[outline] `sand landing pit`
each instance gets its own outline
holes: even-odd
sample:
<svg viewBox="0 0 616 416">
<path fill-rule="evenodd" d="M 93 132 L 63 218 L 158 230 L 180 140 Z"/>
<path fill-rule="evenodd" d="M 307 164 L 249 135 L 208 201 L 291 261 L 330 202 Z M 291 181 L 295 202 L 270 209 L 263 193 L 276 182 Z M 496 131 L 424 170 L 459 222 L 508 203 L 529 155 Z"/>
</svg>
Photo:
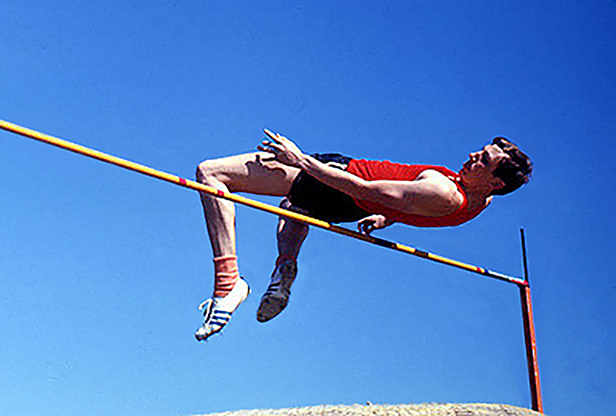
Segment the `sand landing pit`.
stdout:
<svg viewBox="0 0 616 416">
<path fill-rule="evenodd" d="M 326 405 L 281 409 L 245 410 L 208 414 L 199 416 L 391 416 L 520 416 L 539 416 L 543 414 L 527 409 L 512 406 L 496 404 L 449 404 L 427 403 L 428 404 L 378 405 L 374 404 L 358 405 Z"/>
</svg>

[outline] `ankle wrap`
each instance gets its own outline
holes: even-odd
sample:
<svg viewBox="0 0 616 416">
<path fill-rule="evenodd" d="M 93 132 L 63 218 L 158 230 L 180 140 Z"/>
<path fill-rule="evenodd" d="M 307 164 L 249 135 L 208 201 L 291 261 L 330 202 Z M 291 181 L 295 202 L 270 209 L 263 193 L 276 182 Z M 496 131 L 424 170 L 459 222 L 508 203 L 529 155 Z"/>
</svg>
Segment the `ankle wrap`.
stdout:
<svg viewBox="0 0 616 416">
<path fill-rule="evenodd" d="M 214 295 L 216 297 L 223 297 L 229 294 L 234 287 L 236 282 L 239 277 L 239 271 L 237 259 L 237 256 L 233 255 L 224 256 L 213 258 L 215 270 Z"/>
<path fill-rule="evenodd" d="M 281 265 L 279 264 L 285 263 L 289 263 L 289 262 L 293 263 L 297 263 L 297 258 L 291 257 L 293 256 L 283 255 L 279 255 L 277 258 L 275 263 L 277 267 Z"/>
</svg>

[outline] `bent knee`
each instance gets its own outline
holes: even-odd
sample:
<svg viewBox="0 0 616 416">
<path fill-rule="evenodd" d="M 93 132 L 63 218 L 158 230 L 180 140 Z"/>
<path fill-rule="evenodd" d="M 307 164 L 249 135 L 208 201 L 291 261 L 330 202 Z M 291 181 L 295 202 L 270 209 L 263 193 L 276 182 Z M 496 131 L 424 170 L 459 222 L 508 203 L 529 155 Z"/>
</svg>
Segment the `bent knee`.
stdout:
<svg viewBox="0 0 616 416">
<path fill-rule="evenodd" d="M 197 181 L 202 183 L 206 183 L 217 180 L 217 176 L 219 172 L 219 170 L 213 160 L 206 160 L 198 164 L 196 171 L 196 177 Z"/>
</svg>

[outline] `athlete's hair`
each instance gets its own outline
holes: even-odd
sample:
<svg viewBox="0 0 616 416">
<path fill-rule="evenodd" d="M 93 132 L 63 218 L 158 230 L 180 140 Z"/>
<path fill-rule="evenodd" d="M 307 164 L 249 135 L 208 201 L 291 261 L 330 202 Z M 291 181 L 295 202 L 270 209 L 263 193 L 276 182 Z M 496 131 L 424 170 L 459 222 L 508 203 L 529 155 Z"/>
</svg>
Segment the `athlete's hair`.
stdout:
<svg viewBox="0 0 616 416">
<path fill-rule="evenodd" d="M 505 195 L 514 191 L 528 182 L 533 170 L 533 166 L 530 158 L 519 149 L 514 143 L 503 137 L 497 137 L 493 139 L 492 143 L 500 148 L 509 157 L 503 159 L 494 171 L 493 175 L 501 179 L 505 185 L 501 188 L 492 191 L 492 195 Z"/>
</svg>

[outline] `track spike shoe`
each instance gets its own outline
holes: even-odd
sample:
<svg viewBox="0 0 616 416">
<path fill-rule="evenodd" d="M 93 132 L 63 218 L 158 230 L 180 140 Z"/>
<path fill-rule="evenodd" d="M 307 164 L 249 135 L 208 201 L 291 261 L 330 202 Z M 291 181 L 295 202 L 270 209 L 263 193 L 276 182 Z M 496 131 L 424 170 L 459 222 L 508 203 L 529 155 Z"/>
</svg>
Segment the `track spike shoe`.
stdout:
<svg viewBox="0 0 616 416">
<path fill-rule="evenodd" d="M 297 275 L 297 263 L 292 261 L 287 262 L 283 262 L 277 265 L 272 275 L 270 284 L 261 299 L 257 314 L 257 320 L 260 322 L 266 322 L 272 319 L 281 313 L 286 307 L 289 301 L 291 287 Z"/>
<path fill-rule="evenodd" d="M 205 341 L 212 335 L 219 333 L 231 318 L 232 314 L 238 307 L 248 296 L 250 292 L 249 286 L 245 280 L 240 277 L 237 281 L 234 287 L 229 294 L 223 297 L 213 297 L 203 302 L 198 308 L 203 311 L 204 319 L 202 326 L 195 332 L 195 338 L 199 341 Z"/>
</svg>

